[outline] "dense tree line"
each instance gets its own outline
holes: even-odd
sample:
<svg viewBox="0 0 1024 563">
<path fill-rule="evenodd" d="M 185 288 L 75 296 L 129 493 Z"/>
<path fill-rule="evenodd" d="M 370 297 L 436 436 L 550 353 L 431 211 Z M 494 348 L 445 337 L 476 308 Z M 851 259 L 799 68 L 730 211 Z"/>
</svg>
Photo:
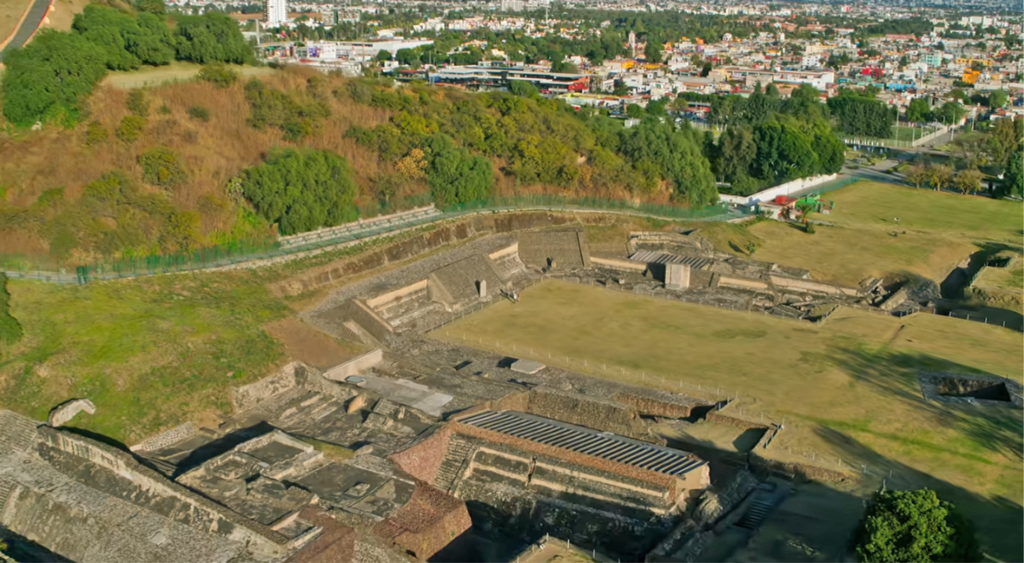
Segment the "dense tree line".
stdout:
<svg viewBox="0 0 1024 563">
<path fill-rule="evenodd" d="M 794 90 L 787 100 L 781 100 L 773 84 L 764 91 L 758 86 L 748 98 L 736 96 L 719 96 L 711 99 L 711 121 L 728 127 L 716 144 L 707 143 L 706 152 L 711 161 L 713 171 L 725 181 L 731 184 L 731 191 L 736 194 L 746 195 L 768 186 L 803 177 L 820 174 L 831 174 L 839 171 L 844 161 L 845 146 L 832 130 L 827 107 L 819 102 L 819 92 L 808 84 Z"/>
<path fill-rule="evenodd" d="M 849 89 L 841 89 L 839 95 L 828 99 L 828 107 L 836 118 L 838 127 L 842 132 L 849 135 L 888 138 L 892 137 L 892 127 L 897 115 L 897 109 L 886 106 L 883 102 L 876 100 L 869 96 Z"/>
<path fill-rule="evenodd" d="M 241 176 L 241 188 L 244 195 L 252 204 L 259 215 L 272 223 L 276 223 L 281 234 L 288 235 L 336 225 L 356 220 L 360 214 L 353 202 L 359 190 L 353 180 L 350 167 L 346 159 L 333 152 L 307 149 L 289 149 L 272 153 L 264 164 L 247 169 Z"/>
<path fill-rule="evenodd" d="M 201 16 L 178 16 L 177 26 L 172 30 L 162 15 L 148 11 L 129 13 L 111 7 L 92 4 L 76 15 L 70 32 L 44 30 L 26 47 L 15 50 L 5 57 L 6 70 L 2 82 L 4 115 L 14 124 L 25 127 L 39 120 L 58 122 L 67 125 L 75 123 L 80 116 L 82 104 L 108 70 L 133 70 L 145 65 L 165 65 L 176 59 L 200 63 L 216 62 L 247 63 L 254 61 L 254 55 L 233 21 L 224 14 L 212 13 Z"/>
<path fill-rule="evenodd" d="M 490 180 L 485 189 L 481 160 L 480 188 L 462 190 L 457 194 L 438 192 L 439 182 L 432 180 L 438 155 L 436 137 L 443 134 L 469 154 L 493 157 L 504 163 L 503 171 L 524 185 L 545 184 L 605 195 L 620 188 L 642 194 L 652 192 L 665 181 L 676 199 L 701 207 L 717 202 L 713 176 L 702 148 L 703 136 L 686 125 L 679 127 L 651 115 L 633 129 L 623 129 L 622 122 L 591 112 L 578 113 L 561 101 L 536 97 L 529 89 L 520 89 L 526 97 L 498 92 L 475 95 L 447 92 L 439 99 L 415 88 L 400 91 L 362 81 L 350 82 L 347 95 L 356 100 L 398 111 L 388 123 L 370 130 L 354 128 L 348 133 L 362 144 L 376 149 L 385 160 L 399 162 L 418 149 L 429 163 L 426 179 L 443 203 L 464 203 L 489 193 Z M 469 168 L 467 155 L 461 158 Z"/>
</svg>

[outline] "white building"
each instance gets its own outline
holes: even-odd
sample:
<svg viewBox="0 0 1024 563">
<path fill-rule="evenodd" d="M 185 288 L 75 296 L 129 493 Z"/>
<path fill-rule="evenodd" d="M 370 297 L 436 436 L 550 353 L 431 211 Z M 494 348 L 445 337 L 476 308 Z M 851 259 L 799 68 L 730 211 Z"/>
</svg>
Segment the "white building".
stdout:
<svg viewBox="0 0 1024 563">
<path fill-rule="evenodd" d="M 265 9 L 266 23 L 270 26 L 275 26 L 283 24 L 288 21 L 288 11 L 287 0 L 266 0 Z"/>
</svg>

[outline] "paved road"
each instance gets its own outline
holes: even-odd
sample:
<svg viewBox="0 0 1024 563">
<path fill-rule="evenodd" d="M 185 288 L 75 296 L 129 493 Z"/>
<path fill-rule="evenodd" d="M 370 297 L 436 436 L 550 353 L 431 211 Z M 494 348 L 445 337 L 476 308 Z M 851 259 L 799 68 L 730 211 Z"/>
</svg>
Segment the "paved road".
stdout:
<svg viewBox="0 0 1024 563">
<path fill-rule="evenodd" d="M 10 50 L 23 46 L 41 24 L 48 11 L 50 4 L 50 0 L 34 0 L 25 19 L 19 27 L 10 43 L 0 53 L 0 62 L 2 62 L 4 55 Z"/>
</svg>

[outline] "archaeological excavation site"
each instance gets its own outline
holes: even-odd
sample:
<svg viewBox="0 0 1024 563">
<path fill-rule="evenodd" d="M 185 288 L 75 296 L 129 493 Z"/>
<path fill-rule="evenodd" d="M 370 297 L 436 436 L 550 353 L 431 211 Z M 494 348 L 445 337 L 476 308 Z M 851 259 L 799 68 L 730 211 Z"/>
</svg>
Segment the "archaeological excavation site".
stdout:
<svg viewBox="0 0 1024 563">
<path fill-rule="evenodd" d="M 896 317 L 934 312 L 941 295 L 934 284 L 878 278 L 852 288 L 813 279 L 809 271 L 717 251 L 699 230 L 635 231 L 615 244 L 590 244 L 587 230 L 563 215 L 537 212 L 481 215 L 406 238 L 277 284 L 272 290 L 287 297 L 319 296 L 296 320 L 332 342 L 348 342 L 359 351 L 337 364 L 297 356 L 267 378 L 231 390 L 232 416 L 215 424 L 186 423 L 126 446 L 73 426 L 96 409 L 86 397 L 57 406 L 46 422 L 0 410 L 0 524 L 4 539 L 28 560 L 209 562 L 572 561 L 838 560 L 844 553 L 842 542 L 812 546 L 774 543 L 766 530 L 808 528 L 817 507 L 833 504 L 822 482 L 838 486 L 856 481 L 867 470 L 838 458 L 793 456 L 787 421 L 737 401 L 738 390 L 713 386 L 655 385 L 647 372 L 630 381 L 594 376 L 599 364 L 582 349 L 572 356 L 482 337 L 440 338 L 437 332 L 498 306 L 515 312 L 545 285 L 704 306 L 713 312 L 739 311 L 752 317 L 782 319 L 803 331 L 827 324 L 840 307 Z M 1021 409 L 1020 384 L 941 373 L 921 373 L 919 383 L 928 401 L 968 401 Z M 676 360 L 681 381 L 685 381 L 689 363 L 683 355 Z"/>
</svg>

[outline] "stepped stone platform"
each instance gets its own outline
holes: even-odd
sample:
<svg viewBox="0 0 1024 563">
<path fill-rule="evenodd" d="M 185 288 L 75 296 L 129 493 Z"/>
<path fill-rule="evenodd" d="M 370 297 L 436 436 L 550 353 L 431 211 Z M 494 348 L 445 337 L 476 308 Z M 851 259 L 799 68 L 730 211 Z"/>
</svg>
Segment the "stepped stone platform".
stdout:
<svg viewBox="0 0 1024 563">
<path fill-rule="evenodd" d="M 548 268 L 554 260 L 556 270 L 569 270 L 589 267 L 590 263 L 585 233 L 578 231 L 537 231 L 518 233 L 519 255 L 523 263 L 530 268 L 539 269 Z"/>
</svg>

